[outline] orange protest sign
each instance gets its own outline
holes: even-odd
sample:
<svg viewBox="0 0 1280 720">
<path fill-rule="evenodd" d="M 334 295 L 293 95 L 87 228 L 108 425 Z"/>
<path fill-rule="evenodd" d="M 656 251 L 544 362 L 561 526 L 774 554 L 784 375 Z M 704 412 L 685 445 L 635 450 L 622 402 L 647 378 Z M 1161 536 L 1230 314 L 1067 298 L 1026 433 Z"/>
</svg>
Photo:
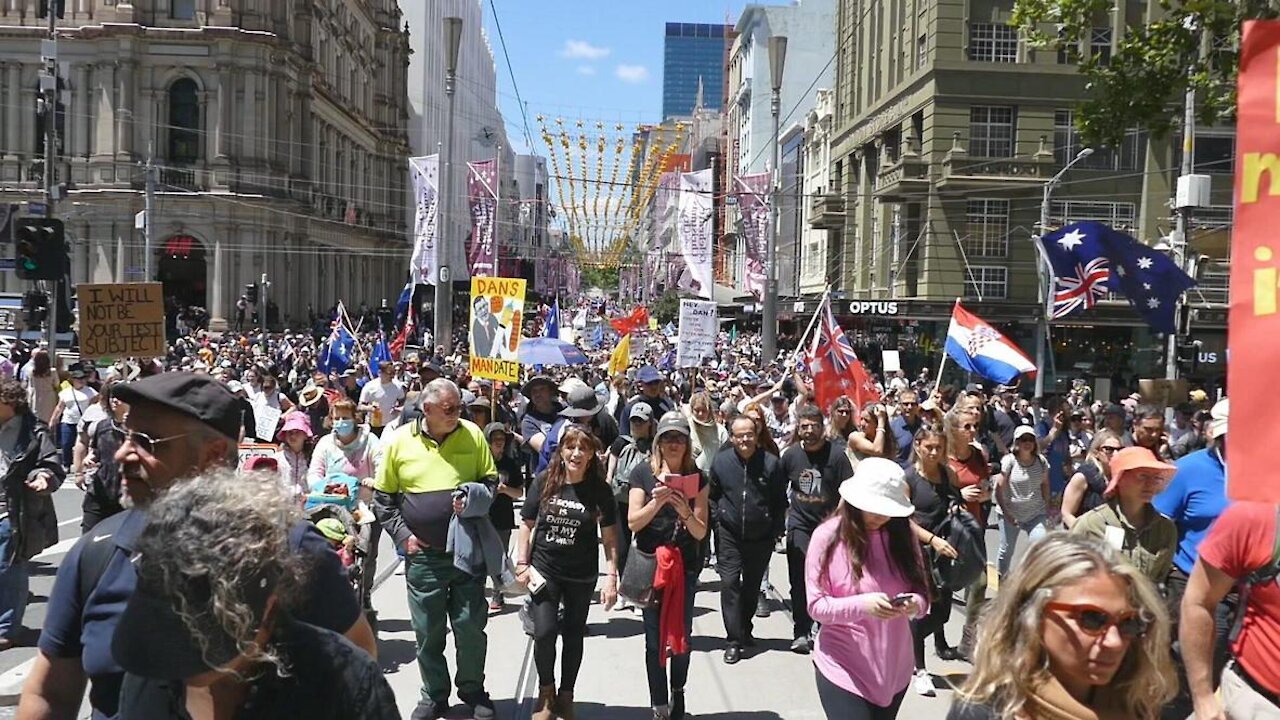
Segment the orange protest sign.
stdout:
<svg viewBox="0 0 1280 720">
<path fill-rule="evenodd" d="M 1234 435 L 1248 441 L 1231 444 L 1228 492 L 1230 499 L 1280 503 L 1280 482 L 1270 450 L 1280 444 L 1280 425 L 1275 424 L 1272 393 L 1276 363 L 1280 356 L 1280 239 L 1274 231 L 1280 224 L 1280 21 L 1252 21 L 1244 23 L 1238 82 L 1238 109 L 1235 192 L 1235 224 L 1232 242 L 1230 291 L 1228 385 L 1231 397 L 1230 426 Z"/>
</svg>

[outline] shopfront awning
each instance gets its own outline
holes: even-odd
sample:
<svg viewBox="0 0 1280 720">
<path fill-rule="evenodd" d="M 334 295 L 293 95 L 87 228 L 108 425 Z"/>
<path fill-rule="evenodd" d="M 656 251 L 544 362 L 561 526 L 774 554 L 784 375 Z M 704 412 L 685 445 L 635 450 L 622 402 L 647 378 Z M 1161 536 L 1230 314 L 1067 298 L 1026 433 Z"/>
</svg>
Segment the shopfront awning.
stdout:
<svg viewBox="0 0 1280 720">
<path fill-rule="evenodd" d="M 754 297 L 751 293 L 741 291 L 735 288 L 719 284 L 715 284 L 713 288 L 713 299 L 719 307 L 738 306 L 748 302 L 754 302 Z"/>
</svg>

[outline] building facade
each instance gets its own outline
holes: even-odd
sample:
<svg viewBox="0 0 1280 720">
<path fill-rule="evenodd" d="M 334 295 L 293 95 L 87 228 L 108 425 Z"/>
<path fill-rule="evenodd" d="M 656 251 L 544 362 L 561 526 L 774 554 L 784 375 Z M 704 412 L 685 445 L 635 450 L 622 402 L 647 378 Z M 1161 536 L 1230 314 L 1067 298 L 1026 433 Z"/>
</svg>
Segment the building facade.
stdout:
<svg viewBox="0 0 1280 720">
<path fill-rule="evenodd" d="M 668 22 L 665 30 L 663 76 L 663 119 L 691 116 L 702 90 L 703 107 L 713 110 L 720 110 L 725 74 L 725 56 L 732 27 L 720 24 L 686 23 Z"/>
<path fill-rule="evenodd" d="M 73 283 L 161 280 L 170 303 L 208 308 L 214 329 L 225 325 L 244 286 L 267 276 L 281 321 L 297 323 L 341 299 L 353 306 L 394 298 L 408 255 L 404 219 L 407 38 L 394 0 L 282 1 L 212 0 L 70 0 L 58 28 L 59 101 L 56 176 L 67 192 L 54 213 L 67 223 Z M 0 203 L 42 200 L 44 144 L 36 106 L 46 21 L 36 17 L 36 0 L 0 1 L 0 98 L 4 99 L 0 137 Z M 152 217 L 154 277 L 146 278 L 143 236 L 133 220 L 144 204 L 148 157 L 156 167 L 155 211 Z M 15 277 L 0 273 L 0 291 L 22 289 Z"/>
<path fill-rule="evenodd" d="M 953 301 L 959 297 L 985 318 L 999 322 L 1029 353 L 1041 295 L 1033 237 L 1039 232 L 1040 200 L 1045 183 L 1084 147 L 1073 125 L 1074 108 L 1087 92 L 1077 63 L 1083 57 L 1105 58 L 1115 51 L 1128 26 L 1141 23 L 1149 12 L 1147 2 L 1128 1 L 1092 32 L 1090 43 L 1059 53 L 1031 49 L 1011 24 L 1011 0 L 840 0 L 836 29 L 841 42 L 836 58 L 834 146 L 827 182 L 835 196 L 823 196 L 810 215 L 811 225 L 839 233 L 838 287 L 843 312 L 859 311 L 853 334 L 868 343 L 894 344 L 923 356 L 935 352 Z M 1136 129 L 1116 148 L 1100 148 L 1075 166 L 1051 195 L 1049 229 L 1078 220 L 1100 220 L 1153 244 L 1173 228 L 1169 207 L 1179 163 L 1170 139 L 1154 140 Z M 1053 325 L 1053 346 L 1059 384 L 1074 374 L 1123 378 L 1163 376 L 1163 346 L 1121 299 Z M 1213 208 L 1204 208 L 1203 216 L 1229 215 L 1232 167 L 1220 157 L 1229 135 L 1196 155 L 1214 175 Z"/>
</svg>

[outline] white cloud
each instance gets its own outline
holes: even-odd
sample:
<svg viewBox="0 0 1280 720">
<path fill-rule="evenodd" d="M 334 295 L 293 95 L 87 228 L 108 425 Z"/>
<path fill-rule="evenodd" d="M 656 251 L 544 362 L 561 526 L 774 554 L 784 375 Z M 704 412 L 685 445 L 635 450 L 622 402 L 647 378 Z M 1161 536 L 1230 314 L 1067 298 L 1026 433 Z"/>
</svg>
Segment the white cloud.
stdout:
<svg viewBox="0 0 1280 720">
<path fill-rule="evenodd" d="M 615 71 L 615 75 L 621 80 L 628 83 L 636 84 L 641 83 L 647 80 L 649 76 L 649 72 L 645 66 L 641 65 L 628 65 L 624 64 L 616 66 Z"/>
<path fill-rule="evenodd" d="M 564 47 L 561 52 L 562 57 L 573 59 L 592 60 L 598 60 L 610 55 L 610 48 L 594 46 L 587 41 L 575 40 L 566 40 Z"/>
<path fill-rule="evenodd" d="M 576 70 L 578 74 L 586 76 L 592 76 L 596 74 L 596 68 L 592 66 L 587 65 L 578 66 Z"/>
</svg>

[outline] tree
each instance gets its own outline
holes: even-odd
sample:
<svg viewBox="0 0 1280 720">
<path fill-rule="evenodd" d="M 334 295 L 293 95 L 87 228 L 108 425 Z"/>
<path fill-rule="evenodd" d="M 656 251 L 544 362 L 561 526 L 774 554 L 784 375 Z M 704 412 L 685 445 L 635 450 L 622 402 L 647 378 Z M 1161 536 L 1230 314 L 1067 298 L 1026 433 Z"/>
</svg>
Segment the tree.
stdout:
<svg viewBox="0 0 1280 720">
<path fill-rule="evenodd" d="M 581 268 L 581 285 L 587 288 L 598 287 L 606 292 L 617 293 L 619 286 L 619 266 L 605 267 L 590 266 Z"/>
<path fill-rule="evenodd" d="M 664 326 L 670 322 L 675 322 L 678 318 L 680 302 L 680 296 L 677 291 L 669 290 L 653 303 L 649 310 L 650 317 L 655 318 L 660 326 Z"/>
<path fill-rule="evenodd" d="M 1280 10 L 1267 0 L 1190 0 L 1176 5 L 1170 0 L 1156 0 L 1162 12 L 1159 18 L 1128 28 L 1110 59 L 1092 54 L 1081 62 L 1081 71 L 1088 79 L 1088 96 L 1076 112 L 1076 123 L 1085 143 L 1118 147 L 1128 130 L 1139 126 L 1158 138 L 1168 134 L 1181 114 L 1170 110 L 1181 106 L 1188 86 L 1197 90 L 1196 114 L 1199 122 L 1210 125 L 1233 121 L 1240 28 L 1244 20 L 1277 18 Z M 1093 28 L 1107 26 L 1115 0 L 1015 0 L 1013 20 L 1033 47 L 1074 52 L 1076 48 L 1089 46 Z M 1202 53 L 1202 28 L 1206 47 Z"/>
</svg>

